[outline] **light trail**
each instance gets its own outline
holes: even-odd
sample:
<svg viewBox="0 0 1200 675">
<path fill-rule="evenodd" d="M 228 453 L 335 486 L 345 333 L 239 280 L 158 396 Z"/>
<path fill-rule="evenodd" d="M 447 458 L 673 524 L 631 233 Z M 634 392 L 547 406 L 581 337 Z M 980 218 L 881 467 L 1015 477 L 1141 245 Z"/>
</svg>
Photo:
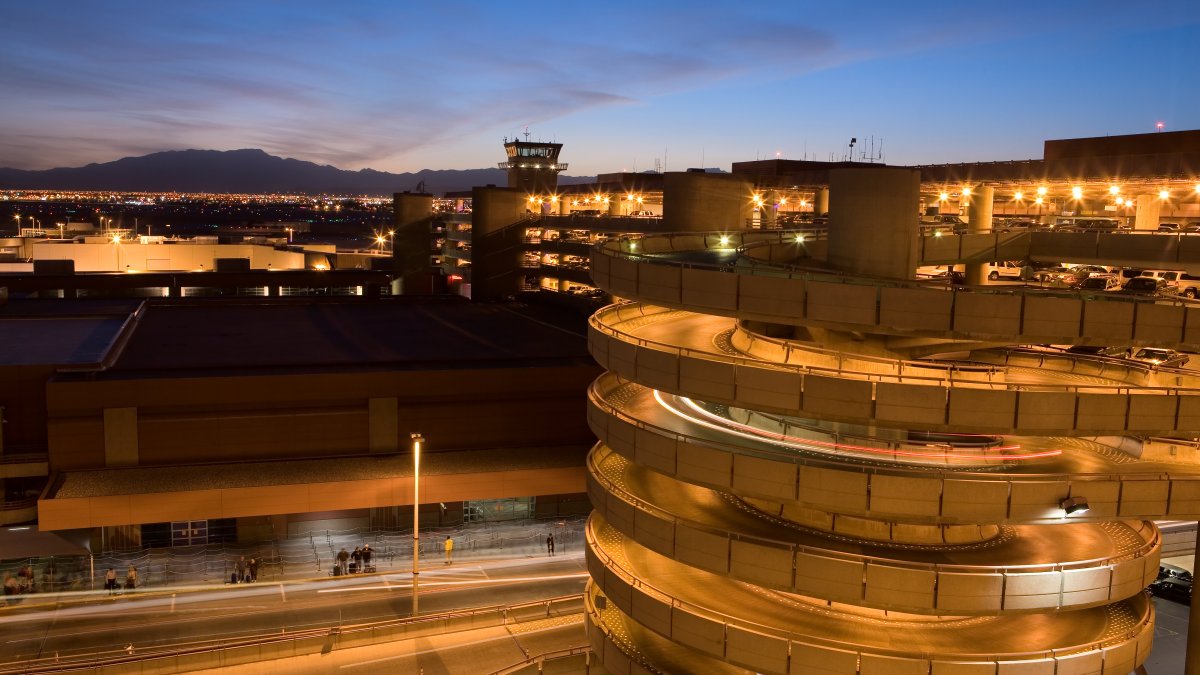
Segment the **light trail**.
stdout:
<svg viewBox="0 0 1200 675">
<path fill-rule="evenodd" d="M 1062 450 L 1048 450 L 1039 452 L 1015 454 L 1004 452 L 993 454 L 972 454 L 953 452 L 936 452 L 882 448 L 835 443 L 802 438 L 758 428 L 721 417 L 702 408 L 686 397 L 677 397 L 701 416 L 719 421 L 716 423 L 691 415 L 668 403 L 660 391 L 654 390 L 654 399 L 667 411 L 693 424 L 743 438 L 767 442 L 798 450 L 806 449 L 815 451 L 836 450 L 851 454 L 858 452 L 879 455 L 909 457 L 923 459 L 955 460 L 1018 461 L 1051 457 L 1061 455 Z M 1021 446 L 1002 446 L 999 450 L 1019 449 Z"/>
</svg>

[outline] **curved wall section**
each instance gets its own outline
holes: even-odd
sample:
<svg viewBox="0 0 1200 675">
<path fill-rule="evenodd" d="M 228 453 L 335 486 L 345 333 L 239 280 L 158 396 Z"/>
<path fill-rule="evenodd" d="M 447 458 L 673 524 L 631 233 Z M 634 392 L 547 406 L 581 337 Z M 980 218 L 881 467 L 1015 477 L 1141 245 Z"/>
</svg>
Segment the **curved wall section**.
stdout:
<svg viewBox="0 0 1200 675">
<path fill-rule="evenodd" d="M 1146 299 L 1092 293 L 1025 288 L 971 287 L 859 277 L 785 266 L 719 264 L 707 255 L 698 262 L 670 265 L 665 257 L 641 255 L 639 251 L 652 247 L 647 239 L 610 242 L 594 247 L 591 268 L 594 284 L 619 297 L 717 315 L 795 325 L 810 325 L 882 334 L 913 335 L 1019 344 L 1072 343 L 1092 340 L 1115 344 L 1178 347 L 1200 352 L 1200 305 L 1186 302 Z"/>
</svg>

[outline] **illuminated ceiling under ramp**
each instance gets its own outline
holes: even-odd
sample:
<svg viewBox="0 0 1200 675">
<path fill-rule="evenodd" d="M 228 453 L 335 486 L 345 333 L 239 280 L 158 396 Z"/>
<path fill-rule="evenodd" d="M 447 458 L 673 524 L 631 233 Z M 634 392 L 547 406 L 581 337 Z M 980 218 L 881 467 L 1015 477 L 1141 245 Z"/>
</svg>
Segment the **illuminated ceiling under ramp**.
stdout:
<svg viewBox="0 0 1200 675">
<path fill-rule="evenodd" d="M 1188 373 L 1005 344 L 1072 344 L 1096 335 L 1115 345 L 1200 346 L 1196 308 L 1189 304 L 1027 288 L 970 288 L 842 274 L 766 262 L 800 259 L 804 242 L 781 235 L 713 233 L 609 241 L 593 250 L 592 272 L 596 285 L 631 302 L 602 309 L 590 319 L 591 354 L 610 371 L 591 385 L 588 418 L 600 441 L 588 458 L 589 493 L 596 509 L 588 526 L 588 626 L 592 647 L 612 672 L 912 673 L 917 674 L 1129 672 L 1146 659 L 1153 635 L 1153 608 L 1142 589 L 1157 576 L 1161 535 L 1150 519 L 1200 519 L 1200 460 L 1136 438 L 1194 433 L 1200 426 L 1200 380 Z"/>
</svg>

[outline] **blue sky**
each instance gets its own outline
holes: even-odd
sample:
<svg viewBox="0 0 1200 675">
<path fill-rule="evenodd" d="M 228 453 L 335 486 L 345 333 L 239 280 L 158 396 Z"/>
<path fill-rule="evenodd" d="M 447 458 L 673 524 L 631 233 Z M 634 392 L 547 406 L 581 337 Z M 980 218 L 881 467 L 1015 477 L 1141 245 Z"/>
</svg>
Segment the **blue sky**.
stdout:
<svg viewBox="0 0 1200 675">
<path fill-rule="evenodd" d="M 1040 158 L 1044 139 L 1149 132 L 1160 119 L 1169 130 L 1200 129 L 1200 1 L 986 3 L 812 2 L 395 2 L 104 2 L 43 0 L 0 3 L 0 166 L 37 169 L 99 162 L 162 150 L 261 148 L 271 153 L 351 169 L 407 170 L 491 167 L 504 158 L 500 142 L 528 125 L 533 138 L 563 142 L 570 175 L 653 168 L 657 159 L 668 171 L 770 157 L 826 159 L 842 155 L 851 136 L 866 150 L 873 135 L 887 162 L 899 164 Z"/>
</svg>

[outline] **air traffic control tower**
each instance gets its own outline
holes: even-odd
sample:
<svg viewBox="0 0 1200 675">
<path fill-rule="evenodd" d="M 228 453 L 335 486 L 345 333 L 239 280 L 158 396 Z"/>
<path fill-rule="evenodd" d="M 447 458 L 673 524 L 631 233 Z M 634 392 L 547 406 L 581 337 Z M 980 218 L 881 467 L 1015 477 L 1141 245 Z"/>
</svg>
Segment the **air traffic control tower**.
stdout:
<svg viewBox="0 0 1200 675">
<path fill-rule="evenodd" d="M 527 132 L 525 140 L 506 140 L 504 146 L 508 160 L 498 164 L 498 168 L 507 170 L 509 188 L 519 189 L 529 194 L 551 194 L 557 191 L 557 174 L 567 168 L 567 164 L 557 162 L 563 144 L 529 141 Z"/>
</svg>

